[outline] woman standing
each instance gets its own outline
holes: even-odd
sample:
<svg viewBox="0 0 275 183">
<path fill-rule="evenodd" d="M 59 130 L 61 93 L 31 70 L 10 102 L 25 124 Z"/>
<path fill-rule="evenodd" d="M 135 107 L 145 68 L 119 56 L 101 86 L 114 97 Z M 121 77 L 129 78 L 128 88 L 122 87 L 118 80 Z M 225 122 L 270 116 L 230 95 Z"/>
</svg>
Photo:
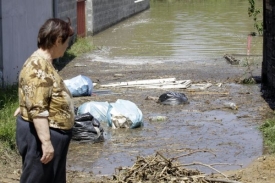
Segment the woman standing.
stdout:
<svg viewBox="0 0 275 183">
<path fill-rule="evenodd" d="M 19 77 L 19 86 L 18 90 L 19 96 L 20 114 L 17 118 L 16 140 L 19 152 L 22 157 L 22 173 L 20 183 L 66 183 L 66 159 L 69 145 L 72 135 L 72 129 L 74 122 L 74 109 L 70 92 L 66 87 L 62 79 L 52 65 L 53 59 L 62 57 L 68 46 L 71 37 L 74 33 L 71 27 L 70 20 L 67 22 L 59 19 L 53 18 L 47 20 L 42 26 L 39 31 L 37 41 L 38 49 L 27 59 L 22 68 Z M 18 114 L 19 109 L 15 114 Z"/>
</svg>

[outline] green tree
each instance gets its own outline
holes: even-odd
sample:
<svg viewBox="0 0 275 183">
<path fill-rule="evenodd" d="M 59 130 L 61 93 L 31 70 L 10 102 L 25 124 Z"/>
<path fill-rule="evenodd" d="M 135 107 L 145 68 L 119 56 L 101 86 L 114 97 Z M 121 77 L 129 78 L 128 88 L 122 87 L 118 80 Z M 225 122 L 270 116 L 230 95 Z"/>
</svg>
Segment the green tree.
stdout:
<svg viewBox="0 0 275 183">
<path fill-rule="evenodd" d="M 259 8 L 256 8 L 255 1 L 256 0 L 248 0 L 249 2 L 250 7 L 248 7 L 248 13 L 249 17 L 252 17 L 254 22 L 254 29 L 255 27 L 259 35 L 262 35 L 263 33 L 263 21 L 258 18 L 261 14 L 261 12 Z"/>
</svg>

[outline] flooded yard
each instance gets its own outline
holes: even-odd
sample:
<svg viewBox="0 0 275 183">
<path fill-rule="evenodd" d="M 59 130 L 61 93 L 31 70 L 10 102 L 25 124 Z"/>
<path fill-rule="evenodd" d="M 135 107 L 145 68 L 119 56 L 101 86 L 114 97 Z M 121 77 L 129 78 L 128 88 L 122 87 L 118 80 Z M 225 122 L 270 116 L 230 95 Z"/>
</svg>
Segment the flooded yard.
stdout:
<svg viewBox="0 0 275 183">
<path fill-rule="evenodd" d="M 166 63 L 162 64 L 148 64 L 146 70 L 136 65 L 104 64 L 80 59 L 69 64 L 66 70 L 62 71 L 63 76 L 68 77 L 78 70 L 84 73 L 91 73 L 94 78 L 98 78 L 104 84 L 112 82 L 138 80 L 149 78 L 164 78 L 175 77 L 182 80 L 186 77 L 185 72 L 195 72 L 187 78 L 197 83 L 211 82 L 213 85 L 205 90 L 196 92 L 191 92 L 185 89 L 155 89 L 121 88 L 117 87 L 107 88 L 95 87 L 94 90 L 110 90 L 110 95 L 95 95 L 88 97 L 75 97 L 76 107 L 88 101 L 115 102 L 118 98 L 134 102 L 143 113 L 144 126 L 136 129 L 113 129 L 103 123 L 105 141 L 100 143 L 90 143 L 73 141 L 70 147 L 68 158 L 69 169 L 87 172 L 93 172 L 96 176 L 106 175 L 110 176 L 115 172 L 115 168 L 131 166 L 135 161 L 137 156 L 147 156 L 159 152 L 170 158 L 181 156 L 178 160 L 182 163 L 201 162 L 207 164 L 222 164 L 215 168 L 222 170 L 232 170 L 248 165 L 252 160 L 262 155 L 263 151 L 263 144 L 261 134 L 258 129 L 259 124 L 263 121 L 265 114 L 270 110 L 268 105 L 261 96 L 259 84 L 250 85 L 236 84 L 235 81 L 243 75 L 246 67 L 235 67 L 225 62 L 217 61 L 205 64 L 201 63 L 191 64 Z M 157 103 L 153 100 L 146 100 L 147 96 L 157 97 L 167 91 L 181 92 L 188 96 L 189 104 L 171 106 Z M 234 102 L 238 107 L 238 111 L 225 107 L 224 102 Z M 166 116 L 168 120 L 160 121 L 150 121 L 149 118 L 155 116 Z M 214 172 L 210 168 L 199 166 L 192 167 L 207 173 Z M 81 62 L 90 65 L 85 68 L 77 68 L 73 65 Z M 118 78 L 113 75 L 123 73 L 124 77 Z M 192 153 L 186 157 L 181 155 Z M 253 72 L 259 73 L 259 68 Z M 216 69 L 213 75 L 212 69 Z M 177 71 L 177 67 L 182 68 Z M 99 67 L 103 69 L 94 69 Z"/>
<path fill-rule="evenodd" d="M 159 152 L 169 158 L 176 158 L 180 163 L 187 164 L 193 162 L 199 162 L 207 164 L 220 164 L 214 167 L 221 171 L 232 170 L 247 166 L 250 162 L 263 154 L 263 146 L 262 137 L 258 128 L 265 118 L 266 113 L 270 112 L 269 106 L 261 96 L 260 84 L 247 85 L 239 84 L 240 80 L 246 77 L 261 75 L 262 49 L 262 36 L 253 36 L 249 50 L 251 56 L 247 56 L 248 42 L 248 34 L 254 31 L 252 19 L 247 16 L 248 1 L 239 1 L 183 1 L 152 1 L 150 9 L 120 23 L 90 38 L 97 49 L 74 60 L 65 67 L 60 73 L 66 80 L 80 74 L 88 76 L 98 85 L 93 90 L 110 90 L 109 94 L 75 98 L 76 107 L 88 101 L 114 102 L 118 99 L 129 100 L 136 104 L 143 113 L 144 126 L 136 129 L 113 129 L 102 123 L 105 141 L 100 143 L 88 143 L 72 141 L 68 156 L 68 169 L 92 173 L 97 176 L 112 175 L 116 168 L 132 166 L 138 156 L 147 156 Z M 100 87 L 101 84 L 138 80 L 168 78 L 174 77 L 178 80 L 190 80 L 194 83 L 212 83 L 211 87 L 199 92 L 191 92 L 185 89 L 149 89 L 113 87 L 107 88 Z M 152 100 L 145 100 L 147 96 L 158 97 L 166 91 L 180 92 L 185 93 L 189 100 L 190 104 L 172 106 L 159 104 Z M 231 65 L 223 58 L 224 54 L 230 54 L 240 59 L 240 65 Z M 224 102 L 233 102 L 238 106 L 238 110 L 233 110 L 224 106 Z M 166 116 L 168 120 L 160 121 L 150 121 L 149 118 L 155 116 Z M 211 173 L 213 170 L 203 166 L 192 166 L 206 173 Z"/>
</svg>

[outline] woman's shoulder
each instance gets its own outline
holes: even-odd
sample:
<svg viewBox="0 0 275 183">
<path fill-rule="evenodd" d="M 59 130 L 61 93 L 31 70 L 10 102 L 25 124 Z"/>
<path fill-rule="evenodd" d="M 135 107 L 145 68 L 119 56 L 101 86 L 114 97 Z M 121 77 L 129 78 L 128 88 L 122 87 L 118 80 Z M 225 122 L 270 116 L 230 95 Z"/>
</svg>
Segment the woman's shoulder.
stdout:
<svg viewBox="0 0 275 183">
<path fill-rule="evenodd" d="M 26 60 L 26 61 L 23 66 L 24 67 L 36 69 L 44 69 L 50 66 L 50 64 L 41 56 L 35 52 Z"/>
</svg>

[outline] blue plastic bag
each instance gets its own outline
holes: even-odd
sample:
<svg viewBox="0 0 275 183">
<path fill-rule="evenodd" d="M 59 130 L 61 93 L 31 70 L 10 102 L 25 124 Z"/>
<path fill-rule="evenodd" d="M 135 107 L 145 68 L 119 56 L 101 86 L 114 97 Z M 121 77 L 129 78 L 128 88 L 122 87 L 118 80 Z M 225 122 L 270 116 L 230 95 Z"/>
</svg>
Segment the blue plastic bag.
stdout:
<svg viewBox="0 0 275 183">
<path fill-rule="evenodd" d="M 119 128 L 123 125 L 122 127 L 136 128 L 142 126 L 143 124 L 143 115 L 141 111 L 133 102 L 126 100 L 119 99 L 114 103 L 110 103 L 109 108 L 107 114 L 108 126 L 115 128 Z M 118 123 L 114 121 L 115 119 L 116 118 L 125 118 L 122 120 L 126 123 L 122 124 L 118 124 Z M 126 125 L 124 124 L 127 123 Z"/>
<path fill-rule="evenodd" d="M 88 102 L 84 103 L 78 107 L 77 114 L 78 115 L 82 114 L 89 113 L 100 122 L 107 122 L 107 112 L 109 108 L 109 103 L 107 102 L 100 102 L 90 101 L 92 102 Z"/>
<path fill-rule="evenodd" d="M 75 77 L 68 80 L 64 80 L 65 85 L 66 85 L 73 97 L 84 96 L 90 96 L 92 93 L 93 87 L 93 83 L 91 79 L 89 77 L 81 75 L 79 75 Z"/>
</svg>

